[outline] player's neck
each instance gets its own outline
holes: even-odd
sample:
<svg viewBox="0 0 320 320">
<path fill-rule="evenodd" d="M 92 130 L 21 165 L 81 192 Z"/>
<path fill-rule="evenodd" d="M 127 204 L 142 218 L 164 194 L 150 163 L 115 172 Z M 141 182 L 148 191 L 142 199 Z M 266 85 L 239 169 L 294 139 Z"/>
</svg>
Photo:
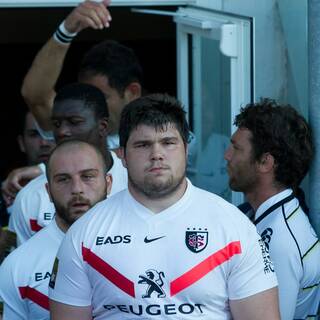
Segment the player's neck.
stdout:
<svg viewBox="0 0 320 320">
<path fill-rule="evenodd" d="M 258 211 L 257 210 L 261 204 L 273 196 L 279 193 L 285 189 L 285 187 L 273 184 L 269 185 L 261 185 L 246 193 L 245 194 L 247 200 L 250 204 L 254 211 Z"/>
<path fill-rule="evenodd" d="M 187 187 L 187 181 L 185 178 L 182 182 L 174 192 L 169 194 L 170 195 L 159 197 L 161 198 L 151 198 L 142 193 L 132 186 L 129 181 L 128 188 L 129 190 L 134 199 L 140 203 L 154 213 L 159 213 L 170 207 L 181 199 L 185 192 Z"/>
<path fill-rule="evenodd" d="M 57 214 L 55 216 L 55 220 L 57 225 L 62 232 L 65 233 L 67 232 L 70 226 Z"/>
</svg>

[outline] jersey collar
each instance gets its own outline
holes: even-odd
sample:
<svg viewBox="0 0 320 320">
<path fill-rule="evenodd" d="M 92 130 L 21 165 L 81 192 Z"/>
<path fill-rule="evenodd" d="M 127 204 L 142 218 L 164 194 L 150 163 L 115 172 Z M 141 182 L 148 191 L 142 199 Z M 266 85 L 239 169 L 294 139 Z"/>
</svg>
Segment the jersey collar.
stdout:
<svg viewBox="0 0 320 320">
<path fill-rule="evenodd" d="M 147 221 L 155 221 L 172 219 L 175 215 L 181 212 L 180 208 L 187 206 L 190 200 L 190 196 L 194 187 L 191 182 L 187 178 L 187 187 L 182 197 L 175 203 L 169 207 L 162 211 L 156 214 L 139 202 L 130 194 L 129 189 L 127 192 L 127 197 L 126 201 L 131 209 L 130 211 L 134 211 L 140 217 Z"/>
<path fill-rule="evenodd" d="M 258 224 L 263 218 L 285 203 L 291 201 L 294 197 L 293 190 L 289 188 L 271 197 L 261 204 L 258 208 L 255 214 L 254 223 L 254 224 Z"/>
</svg>

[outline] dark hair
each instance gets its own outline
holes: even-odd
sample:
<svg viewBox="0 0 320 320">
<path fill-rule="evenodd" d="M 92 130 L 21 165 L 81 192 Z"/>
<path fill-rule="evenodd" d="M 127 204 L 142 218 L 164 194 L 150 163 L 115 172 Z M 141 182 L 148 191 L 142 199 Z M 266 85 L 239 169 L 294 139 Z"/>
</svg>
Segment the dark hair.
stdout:
<svg viewBox="0 0 320 320">
<path fill-rule="evenodd" d="M 151 126 L 157 129 L 162 129 L 170 123 L 175 125 L 180 134 L 185 145 L 188 143 L 189 137 L 189 127 L 185 117 L 185 113 L 180 102 L 174 98 L 166 94 L 152 94 L 150 95 L 138 98 L 126 105 L 122 112 L 121 116 L 119 133 L 120 139 L 120 146 L 125 147 L 129 138 L 131 131 L 142 124 Z"/>
<path fill-rule="evenodd" d="M 264 153 L 269 153 L 275 158 L 275 178 L 276 182 L 284 186 L 292 188 L 296 190 L 309 169 L 314 153 L 314 149 L 311 130 L 306 121 L 291 105 L 279 105 L 274 100 L 265 98 L 254 104 L 248 104 L 245 108 L 241 108 L 240 114 L 236 116 L 234 124 L 238 127 L 246 128 L 250 130 L 252 134 L 251 140 L 253 151 L 253 159 L 259 161 Z"/>
<path fill-rule="evenodd" d="M 87 52 L 83 58 L 82 62 L 79 69 L 78 78 L 82 80 L 92 76 L 101 75 L 107 77 L 110 86 L 118 91 L 118 93 L 122 95 L 129 84 L 135 82 L 142 84 L 143 76 L 142 68 L 133 50 L 115 41 L 106 40 L 96 45 Z"/>
<path fill-rule="evenodd" d="M 75 139 L 71 139 L 69 140 L 64 140 L 62 141 L 58 144 L 56 146 L 52 151 L 47 162 L 46 168 L 46 172 L 47 180 L 50 181 L 50 174 L 51 160 L 54 154 L 61 149 L 68 149 L 73 146 L 79 147 L 83 146 L 87 146 L 92 148 L 100 159 L 103 166 L 103 170 L 106 174 L 109 169 L 107 165 L 106 159 L 102 153 L 99 148 L 94 145 L 84 141 Z"/>
<path fill-rule="evenodd" d="M 96 87 L 88 84 L 80 83 L 74 83 L 65 86 L 58 91 L 56 96 L 54 100 L 54 104 L 66 100 L 78 100 L 84 102 L 85 106 L 93 110 L 95 115 L 99 119 L 104 118 L 108 118 L 109 116 L 108 108 L 106 100 L 103 93 Z"/>
</svg>

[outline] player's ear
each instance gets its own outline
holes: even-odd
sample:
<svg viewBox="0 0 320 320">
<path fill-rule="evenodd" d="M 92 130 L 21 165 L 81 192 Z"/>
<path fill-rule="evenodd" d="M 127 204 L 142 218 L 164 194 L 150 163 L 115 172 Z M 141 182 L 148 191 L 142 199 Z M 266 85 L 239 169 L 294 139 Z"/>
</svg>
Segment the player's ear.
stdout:
<svg viewBox="0 0 320 320">
<path fill-rule="evenodd" d="M 140 83 L 136 82 L 132 82 L 125 88 L 124 95 L 125 99 L 127 103 L 128 103 L 140 97 L 141 97 L 142 89 Z"/>
<path fill-rule="evenodd" d="M 108 173 L 105 178 L 106 178 L 107 188 L 107 194 L 108 196 L 111 192 L 113 179 L 112 175 Z"/>
<path fill-rule="evenodd" d="M 105 118 L 100 119 L 99 122 L 99 133 L 101 137 L 106 137 L 108 133 L 109 127 L 108 123 L 108 119 L 104 117 Z"/>
<path fill-rule="evenodd" d="M 270 172 L 275 169 L 274 168 L 275 164 L 275 160 L 273 156 L 268 152 L 262 155 L 260 159 L 257 163 L 258 167 L 258 170 L 262 173 L 266 173 Z"/>
<path fill-rule="evenodd" d="M 49 197 L 51 202 L 53 202 L 50 191 L 50 188 L 48 183 L 45 184 L 45 185 L 47 193 L 48 193 Z"/>
</svg>

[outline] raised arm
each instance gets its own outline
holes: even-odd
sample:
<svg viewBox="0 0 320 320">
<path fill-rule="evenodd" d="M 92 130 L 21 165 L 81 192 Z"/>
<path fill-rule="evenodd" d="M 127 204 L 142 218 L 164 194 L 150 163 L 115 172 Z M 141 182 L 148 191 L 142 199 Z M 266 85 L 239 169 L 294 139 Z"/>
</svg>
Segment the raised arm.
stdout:
<svg viewBox="0 0 320 320">
<path fill-rule="evenodd" d="M 86 0 L 78 5 L 67 17 L 58 29 L 66 35 L 68 39 L 64 41 L 59 40 L 59 36 L 56 32 L 41 49 L 36 56 L 31 66 L 24 79 L 21 91 L 24 98 L 31 111 L 34 115 L 42 129 L 47 130 L 51 130 L 50 120 L 51 112 L 55 95 L 55 86 L 62 69 L 65 57 L 69 49 L 72 40 L 75 35 L 84 29 L 89 27 L 95 29 L 102 29 L 109 26 L 111 19 L 110 13 L 107 8 L 111 0 L 105 0 L 99 3 L 94 1 Z"/>
<path fill-rule="evenodd" d="M 46 130 L 50 130 L 50 118 L 55 92 L 54 88 L 61 71 L 65 57 L 70 45 L 64 45 L 59 43 L 51 37 L 48 42 L 41 49 L 36 56 L 29 70 L 24 79 L 21 91 L 25 101 L 42 129 Z"/>
</svg>

